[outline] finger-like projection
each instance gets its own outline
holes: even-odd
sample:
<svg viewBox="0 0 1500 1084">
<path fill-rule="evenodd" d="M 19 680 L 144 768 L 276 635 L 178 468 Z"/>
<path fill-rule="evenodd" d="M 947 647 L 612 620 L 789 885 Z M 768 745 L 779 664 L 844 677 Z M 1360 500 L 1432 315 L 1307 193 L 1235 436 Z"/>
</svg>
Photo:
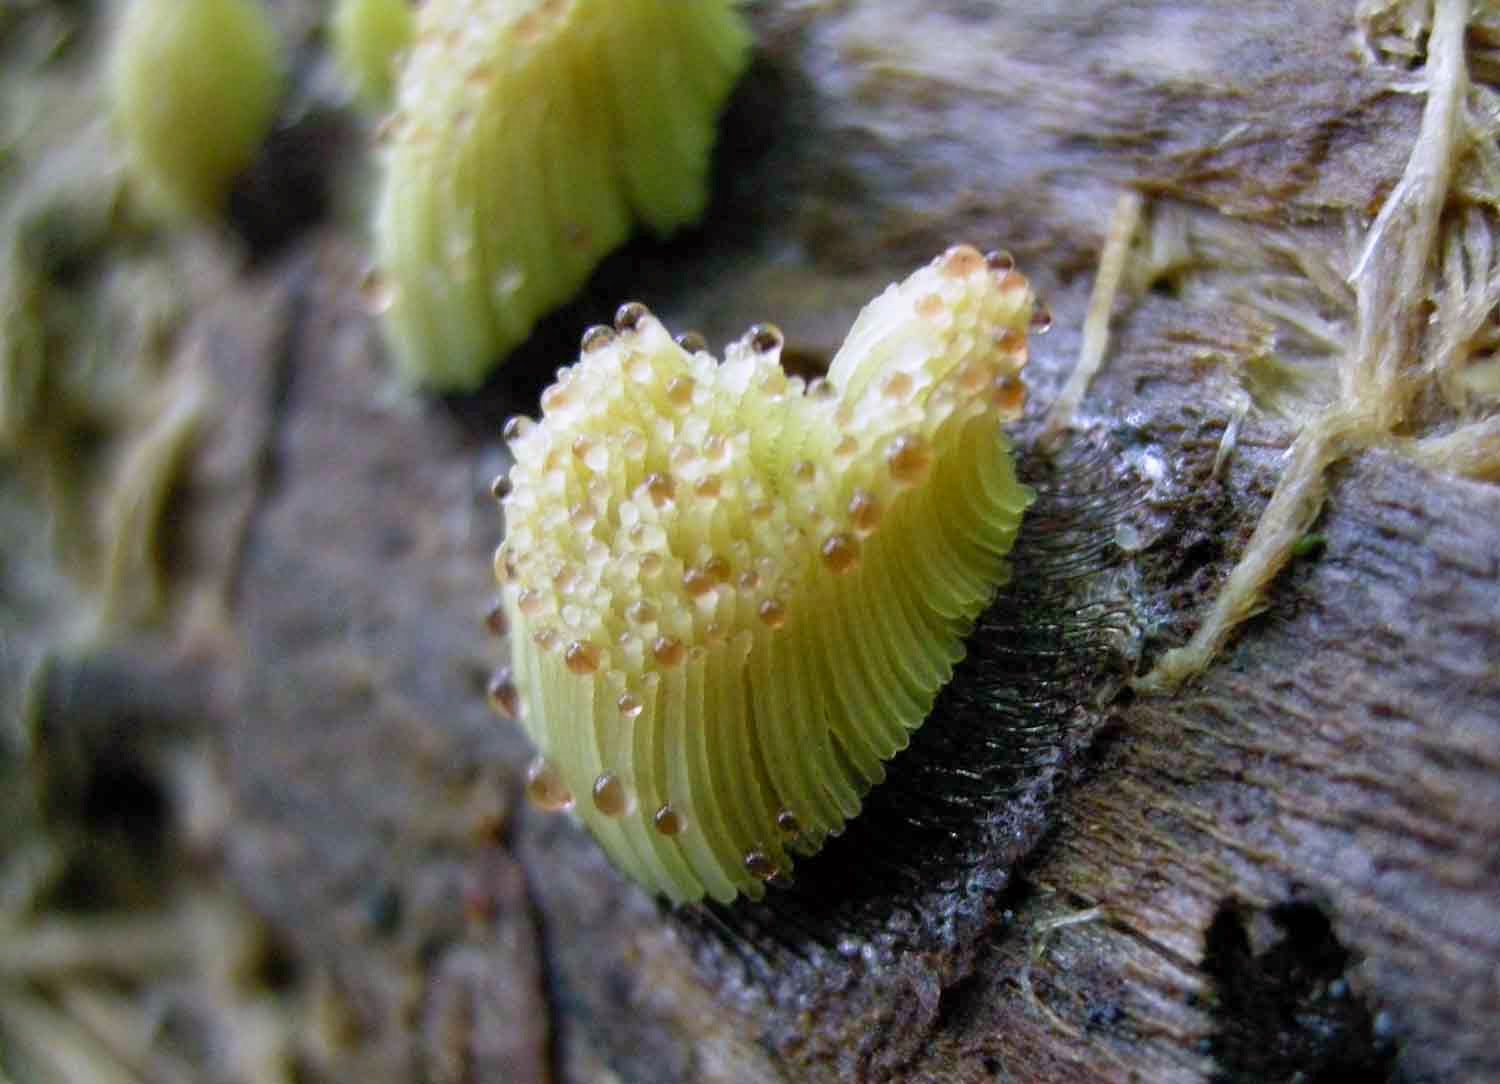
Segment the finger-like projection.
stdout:
<svg viewBox="0 0 1500 1084">
<path fill-rule="evenodd" d="M 573 295 L 602 258 L 627 237 L 636 218 L 662 236 L 699 217 L 706 201 L 708 167 L 718 114 L 748 58 L 750 37 L 733 0 L 428 0 L 417 14 L 415 43 L 399 78 L 396 110 L 385 126 L 383 177 L 375 221 L 376 258 L 388 307 L 383 321 L 396 363 L 409 380 L 438 388 L 472 388 L 529 333 L 538 318 Z"/>
<path fill-rule="evenodd" d="M 963 651 L 963 639 L 1008 573 L 1005 560 L 1031 492 L 1016 480 L 1003 423 L 1019 415 L 1033 298 L 1028 282 L 1003 259 L 961 245 L 888 290 L 863 310 L 824 378 L 805 384 L 778 364 L 783 336 L 769 324 L 753 328 L 718 362 L 690 337 L 674 339 L 643 306 L 623 305 L 614 326 L 585 333 L 580 360 L 542 395 L 542 420 L 512 419 L 506 429 L 516 460 L 502 491 L 508 532 L 495 560 L 514 659 L 490 690 L 497 708 L 520 719 L 541 752 L 528 781 L 533 802 L 578 813 L 620 868 L 652 892 L 677 902 L 762 895 L 765 885 L 840 830 L 926 715 Z"/>
<path fill-rule="evenodd" d="M 171 217 L 191 217 L 221 212 L 234 178 L 249 165 L 270 129 L 283 88 L 280 46 L 268 13 L 257 0 L 135 0 L 124 7 L 111 48 L 110 81 L 112 116 L 123 141 L 132 176 L 141 186 L 147 202 Z"/>
</svg>

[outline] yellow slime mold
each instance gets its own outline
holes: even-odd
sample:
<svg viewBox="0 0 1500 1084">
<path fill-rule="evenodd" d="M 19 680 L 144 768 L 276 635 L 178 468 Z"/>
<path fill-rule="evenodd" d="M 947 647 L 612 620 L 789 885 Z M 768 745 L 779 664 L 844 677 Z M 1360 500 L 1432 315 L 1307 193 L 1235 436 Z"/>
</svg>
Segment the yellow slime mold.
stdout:
<svg viewBox="0 0 1500 1084">
<path fill-rule="evenodd" d="M 376 259 L 389 302 L 383 323 L 399 370 L 412 382 L 442 389 L 472 388 L 529 334 L 538 318 L 573 295 L 606 253 L 624 241 L 637 218 L 661 235 L 699 218 L 706 200 L 708 167 L 717 116 L 748 58 L 749 36 L 732 0 L 429 0 L 418 13 L 416 43 L 400 77 L 396 111 L 386 124 L 383 181 L 375 218 Z"/>
<path fill-rule="evenodd" d="M 282 88 L 278 38 L 265 10 L 256 0 L 134 0 L 126 8 L 114 42 L 111 71 L 113 114 L 125 144 L 130 169 L 145 187 L 145 198 L 171 217 L 210 215 L 221 210 L 232 180 L 250 163 L 272 125 Z"/>
<path fill-rule="evenodd" d="M 342 74 L 355 91 L 359 101 L 370 108 L 386 108 L 393 98 L 397 61 L 401 53 L 411 45 L 415 32 L 415 18 L 409 0 L 339 0 L 331 20 L 330 29 L 334 54 Z"/>
<path fill-rule="evenodd" d="M 587 331 L 579 360 L 542 396 L 543 418 L 507 423 L 516 465 L 498 485 L 509 529 L 495 562 L 514 659 L 490 689 L 496 708 L 520 719 L 540 751 L 527 786 L 544 809 L 574 808 L 619 867 L 650 891 L 676 902 L 754 897 L 858 813 L 863 797 L 928 713 L 964 650 L 962 642 L 1009 572 L 1005 559 L 1032 493 L 1017 481 L 1002 423 L 1017 416 L 1025 400 L 1021 372 L 1034 300 L 1028 282 L 1005 261 L 960 245 L 887 291 L 862 312 L 824 379 L 806 385 L 780 368 L 781 334 L 769 324 L 753 328 L 718 362 L 693 340 L 675 340 L 640 304 L 622 306 L 615 327 Z"/>
</svg>

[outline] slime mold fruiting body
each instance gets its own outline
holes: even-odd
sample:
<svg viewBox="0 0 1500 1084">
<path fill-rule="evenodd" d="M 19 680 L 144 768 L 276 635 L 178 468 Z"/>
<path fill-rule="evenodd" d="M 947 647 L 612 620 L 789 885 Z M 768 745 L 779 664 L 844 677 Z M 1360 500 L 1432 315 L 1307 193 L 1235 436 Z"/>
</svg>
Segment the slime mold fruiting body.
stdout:
<svg viewBox="0 0 1500 1084">
<path fill-rule="evenodd" d="M 543 420 L 514 419 L 506 426 L 517 463 L 501 483 L 509 534 L 495 557 L 514 660 L 490 689 L 496 708 L 520 719 L 542 754 L 529 777 L 529 794 L 543 808 L 574 808 L 619 866 L 649 890 L 677 902 L 762 896 L 765 885 L 840 830 L 925 716 L 963 651 L 963 639 L 1008 572 L 1004 559 L 1032 494 L 1016 480 L 1001 423 L 1020 413 L 1033 294 L 1008 262 L 960 245 L 867 305 L 824 378 L 805 385 L 780 369 L 781 334 L 769 324 L 750 329 L 719 364 L 691 338 L 675 340 L 641 305 L 622 306 L 615 326 L 587 332 L 579 361 L 542 395 Z"/>
<path fill-rule="evenodd" d="M 389 105 L 393 94 L 396 58 L 411 44 L 415 31 L 415 19 L 409 0 L 340 0 L 333 14 L 330 25 L 333 48 L 342 75 L 350 84 L 361 102 L 369 107 L 382 108 Z"/>
<path fill-rule="evenodd" d="M 127 6 L 113 46 L 111 78 L 113 115 L 124 141 L 131 172 L 145 185 L 147 198 L 167 214 L 184 217 L 214 213 L 221 208 L 233 179 L 250 163 L 273 122 L 282 87 L 278 39 L 266 11 L 254 0 L 136 0 Z"/>
<path fill-rule="evenodd" d="M 636 217 L 661 235 L 699 218 L 706 200 L 708 163 L 717 116 L 748 58 L 749 34 L 730 0 L 494 0 L 431 0 L 418 12 L 416 44 L 400 76 L 396 111 L 387 124 L 383 181 L 375 221 L 377 263 L 390 291 L 384 326 L 398 367 L 409 380 L 437 388 L 470 388 L 530 333 L 536 319 L 574 294 L 604 255 L 625 240 Z"/>
</svg>

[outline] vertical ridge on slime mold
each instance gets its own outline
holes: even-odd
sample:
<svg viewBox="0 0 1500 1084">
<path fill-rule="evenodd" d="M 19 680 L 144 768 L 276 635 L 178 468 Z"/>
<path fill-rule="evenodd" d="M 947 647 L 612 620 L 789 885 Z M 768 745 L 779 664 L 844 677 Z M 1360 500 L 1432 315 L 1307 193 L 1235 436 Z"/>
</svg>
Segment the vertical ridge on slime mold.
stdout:
<svg viewBox="0 0 1500 1084">
<path fill-rule="evenodd" d="M 515 654 L 511 674 L 524 726 L 560 783 L 546 792 L 586 796 L 571 806 L 621 868 L 649 890 L 673 900 L 757 898 L 845 825 L 923 720 L 963 651 L 963 639 L 1008 573 L 1005 559 L 1031 494 L 1016 478 L 1002 424 L 1019 413 L 1019 372 L 1035 303 L 1025 278 L 960 245 L 888 290 L 862 312 L 823 383 L 810 388 L 780 369 L 781 332 L 768 324 L 754 327 L 717 362 L 703 350 L 687 351 L 641 306 L 623 306 L 612 334 L 586 333 L 582 357 L 544 394 L 542 421 L 506 427 L 516 460 L 505 502 L 508 535 L 495 562 Z"/>
</svg>

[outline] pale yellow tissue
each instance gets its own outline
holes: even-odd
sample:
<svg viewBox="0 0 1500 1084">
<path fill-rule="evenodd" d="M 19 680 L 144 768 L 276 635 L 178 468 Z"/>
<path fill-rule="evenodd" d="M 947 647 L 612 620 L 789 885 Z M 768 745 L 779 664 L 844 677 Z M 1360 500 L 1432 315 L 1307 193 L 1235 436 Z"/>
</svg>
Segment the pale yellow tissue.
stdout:
<svg viewBox="0 0 1500 1084">
<path fill-rule="evenodd" d="M 500 711 L 519 718 L 539 750 L 528 791 L 543 808 L 576 810 L 618 866 L 650 891 L 676 901 L 754 897 L 858 813 L 864 796 L 928 714 L 977 617 L 1009 574 L 1005 559 L 1032 494 L 1016 478 L 1002 424 L 1020 415 L 1033 295 L 1025 277 L 960 245 L 867 306 L 825 378 L 807 384 L 781 370 L 781 332 L 762 324 L 729 346 L 722 364 L 689 338 L 676 341 L 643 306 L 624 305 L 614 327 L 589 330 L 579 359 L 542 396 L 542 420 L 513 419 L 505 429 L 517 462 L 501 484 L 508 536 L 495 558 L 514 660 L 490 691 Z"/>
<path fill-rule="evenodd" d="M 255 0 L 135 0 L 125 8 L 113 42 L 111 70 L 112 111 L 132 173 L 150 203 L 170 217 L 204 216 L 221 211 L 232 181 L 251 162 L 272 126 L 284 81 L 279 42 L 266 10 Z"/>
</svg>

